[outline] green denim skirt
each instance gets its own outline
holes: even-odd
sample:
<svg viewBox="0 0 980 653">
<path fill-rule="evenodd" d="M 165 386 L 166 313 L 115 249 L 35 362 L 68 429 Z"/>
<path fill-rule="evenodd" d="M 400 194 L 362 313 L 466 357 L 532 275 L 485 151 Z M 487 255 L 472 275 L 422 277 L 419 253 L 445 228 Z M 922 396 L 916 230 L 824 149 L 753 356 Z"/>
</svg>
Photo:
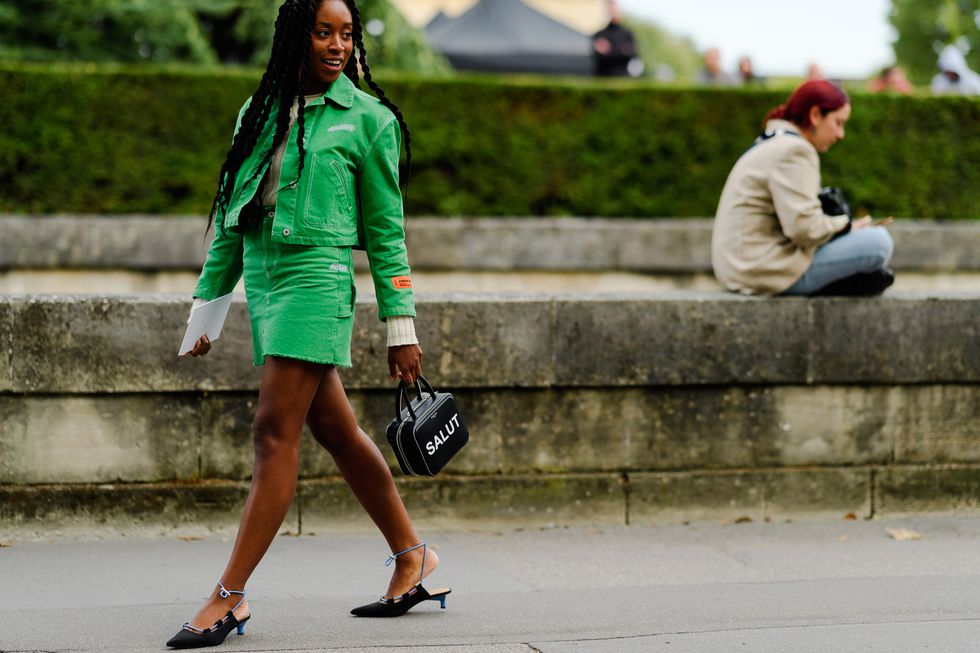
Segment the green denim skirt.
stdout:
<svg viewBox="0 0 980 653">
<path fill-rule="evenodd" d="M 248 231 L 244 237 L 243 274 L 253 337 L 254 365 L 263 365 L 266 356 L 276 356 L 344 367 L 351 367 L 350 349 L 356 296 L 351 248 L 284 244 L 272 241 L 272 210 L 264 209 L 264 221 L 261 229 Z"/>
</svg>

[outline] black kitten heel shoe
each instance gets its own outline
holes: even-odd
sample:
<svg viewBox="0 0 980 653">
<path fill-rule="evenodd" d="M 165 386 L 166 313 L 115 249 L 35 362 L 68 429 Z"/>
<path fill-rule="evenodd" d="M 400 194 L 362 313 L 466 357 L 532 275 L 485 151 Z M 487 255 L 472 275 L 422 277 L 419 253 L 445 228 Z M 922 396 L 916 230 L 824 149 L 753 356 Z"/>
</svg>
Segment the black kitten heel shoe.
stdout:
<svg viewBox="0 0 980 653">
<path fill-rule="evenodd" d="M 238 595 L 242 597 L 234 607 L 220 620 L 207 629 L 199 629 L 185 623 L 180 631 L 165 644 L 170 647 L 180 649 L 208 647 L 220 645 L 231 631 L 237 629 L 238 635 L 244 635 L 245 623 L 250 619 L 250 614 L 240 621 L 233 612 L 245 601 L 245 591 L 228 591 L 219 580 L 219 596 L 224 599 L 232 595 Z"/>
<path fill-rule="evenodd" d="M 452 590 L 448 588 L 441 588 L 430 592 L 422 586 L 421 581 L 424 576 L 426 542 L 423 542 L 403 551 L 390 555 L 384 564 L 388 566 L 400 556 L 418 548 L 423 548 L 423 562 L 420 577 L 420 582 L 408 592 L 400 596 L 389 599 L 382 597 L 376 602 L 355 608 L 351 611 L 352 615 L 360 617 L 387 618 L 401 616 L 420 603 L 430 600 L 439 602 L 443 610 L 446 606 L 446 597 Z"/>
</svg>

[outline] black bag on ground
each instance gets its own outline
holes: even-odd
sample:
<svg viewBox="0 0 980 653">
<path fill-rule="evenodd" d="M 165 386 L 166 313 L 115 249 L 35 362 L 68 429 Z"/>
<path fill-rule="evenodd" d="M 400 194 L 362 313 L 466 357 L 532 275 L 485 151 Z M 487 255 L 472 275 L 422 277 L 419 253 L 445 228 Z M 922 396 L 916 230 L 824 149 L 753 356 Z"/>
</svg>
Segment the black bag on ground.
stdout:
<svg viewBox="0 0 980 653">
<path fill-rule="evenodd" d="M 395 419 L 389 424 L 386 433 L 388 441 L 392 447 L 403 473 L 415 476 L 435 476 L 468 441 L 468 431 L 452 394 L 444 392 L 436 392 L 423 376 L 418 378 L 414 385 L 417 397 L 413 400 L 409 397 L 408 386 L 404 381 L 400 382 L 397 390 Z"/>
</svg>

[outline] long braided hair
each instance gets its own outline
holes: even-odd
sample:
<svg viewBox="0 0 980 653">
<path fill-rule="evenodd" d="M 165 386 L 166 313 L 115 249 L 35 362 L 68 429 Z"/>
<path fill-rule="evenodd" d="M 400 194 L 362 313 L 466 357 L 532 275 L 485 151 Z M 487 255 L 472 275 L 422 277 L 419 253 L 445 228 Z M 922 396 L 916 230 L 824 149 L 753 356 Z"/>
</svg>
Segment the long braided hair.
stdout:
<svg viewBox="0 0 980 653">
<path fill-rule="evenodd" d="M 309 53 L 316 14 L 322 2 L 332 0 L 285 0 L 278 13 L 270 58 L 258 87 L 252 96 L 219 174 L 218 188 L 209 214 L 208 229 L 230 203 L 239 170 L 254 150 L 275 108 L 275 133 L 270 147 L 263 155 L 261 164 L 246 182 L 252 181 L 271 160 L 275 151 L 287 136 L 290 126 L 290 113 L 294 98 L 298 98 L 298 111 L 296 123 L 299 152 L 299 177 L 303 173 L 305 154 L 305 101 L 306 81 L 309 76 Z M 342 0 L 351 12 L 353 41 L 356 52 L 351 54 L 343 72 L 360 90 L 359 65 L 365 81 L 384 106 L 394 113 L 402 132 L 406 153 L 405 183 L 411 175 L 411 133 L 401 111 L 372 78 L 363 41 L 362 21 L 355 0 Z M 249 217 L 245 216 L 243 227 L 250 228 Z"/>
</svg>

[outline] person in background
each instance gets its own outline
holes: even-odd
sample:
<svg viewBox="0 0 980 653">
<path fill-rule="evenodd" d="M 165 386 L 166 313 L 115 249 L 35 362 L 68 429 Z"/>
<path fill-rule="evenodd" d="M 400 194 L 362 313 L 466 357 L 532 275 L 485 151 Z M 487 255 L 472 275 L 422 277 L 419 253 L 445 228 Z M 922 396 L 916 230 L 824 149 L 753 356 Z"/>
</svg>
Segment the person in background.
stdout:
<svg viewBox="0 0 980 653">
<path fill-rule="evenodd" d="M 808 65 L 806 77 L 807 81 L 818 80 L 822 80 L 826 78 L 821 67 L 817 62 L 813 62 Z"/>
<path fill-rule="evenodd" d="M 732 86 L 736 86 L 740 83 L 736 77 L 722 70 L 720 66 L 721 55 L 717 48 L 712 47 L 706 50 L 703 55 L 704 66 L 698 76 L 697 80 L 700 84 L 725 87 Z"/>
<path fill-rule="evenodd" d="M 766 81 L 755 73 L 753 63 L 749 56 L 744 56 L 739 59 L 738 68 L 738 76 L 742 84 L 746 86 L 762 85 Z"/>
<path fill-rule="evenodd" d="M 873 93 L 887 93 L 908 94 L 912 92 L 912 87 L 906 76 L 904 71 L 900 66 L 894 65 L 886 67 L 869 83 L 868 90 Z"/>
<path fill-rule="evenodd" d="M 851 114 L 851 103 L 844 90 L 825 80 L 806 81 L 767 116 L 763 132 L 752 147 L 739 158 L 726 181 L 715 218 L 712 239 L 712 263 L 716 277 L 730 292 L 762 295 L 811 295 L 816 294 L 873 295 L 882 293 L 895 279 L 887 267 L 894 248 L 888 230 L 873 225 L 870 217 L 853 221 L 846 215 L 825 215 L 819 195 L 821 186 L 819 153 L 825 152 L 845 137 L 845 126 Z"/>
<path fill-rule="evenodd" d="M 619 77 L 638 76 L 643 66 L 638 67 L 637 49 L 633 32 L 622 25 L 622 15 L 616 0 L 609 0 L 608 7 L 610 18 L 609 24 L 593 36 L 593 51 L 596 75 L 602 77 Z"/>
<path fill-rule="evenodd" d="M 959 48 L 953 45 L 949 45 L 944 48 L 940 54 L 938 61 L 940 72 L 931 81 L 931 91 L 938 94 L 955 94 L 972 96 L 980 94 L 980 75 L 969 68 L 963 53 Z"/>
</svg>

